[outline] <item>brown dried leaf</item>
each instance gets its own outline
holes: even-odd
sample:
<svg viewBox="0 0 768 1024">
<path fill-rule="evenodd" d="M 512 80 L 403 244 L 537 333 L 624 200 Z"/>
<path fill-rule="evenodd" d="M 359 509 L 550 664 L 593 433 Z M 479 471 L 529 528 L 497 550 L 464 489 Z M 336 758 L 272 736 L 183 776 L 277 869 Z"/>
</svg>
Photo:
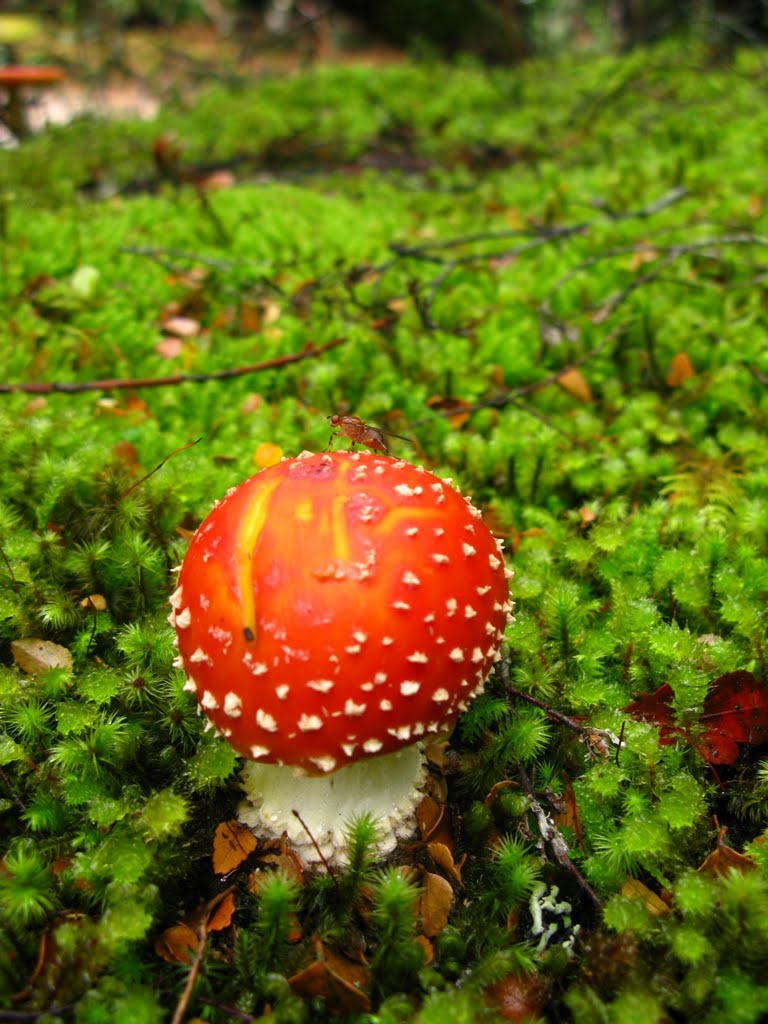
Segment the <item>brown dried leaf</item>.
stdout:
<svg viewBox="0 0 768 1024">
<path fill-rule="evenodd" d="M 338 1016 L 368 1013 L 372 1007 L 366 989 L 369 982 L 369 973 L 366 968 L 334 953 L 318 942 L 318 959 L 307 968 L 287 980 L 291 988 L 297 994 L 309 999 L 321 998 L 326 1001 L 326 1012 Z"/>
<path fill-rule="evenodd" d="M 424 796 L 416 810 L 416 818 L 419 831 L 423 840 L 429 839 L 438 827 L 445 813 L 445 807 L 437 802 L 431 795 Z"/>
<path fill-rule="evenodd" d="M 427 850 L 434 863 L 453 879 L 459 886 L 463 885 L 461 877 L 461 869 L 465 858 L 463 858 L 457 863 L 454 859 L 453 855 L 449 848 L 443 843 L 437 842 L 430 842 L 427 846 Z"/>
<path fill-rule="evenodd" d="M 72 655 L 66 647 L 46 640 L 34 638 L 27 638 L 12 641 L 10 646 L 12 655 L 18 667 L 24 672 L 31 675 L 35 675 L 54 668 L 72 668 Z"/>
<path fill-rule="evenodd" d="M 236 908 L 233 893 L 229 891 L 216 907 L 208 922 L 207 928 L 209 932 L 220 931 L 228 927 L 231 923 Z"/>
<path fill-rule="evenodd" d="M 666 378 L 666 382 L 669 387 L 679 387 L 687 380 L 695 376 L 695 371 L 689 356 L 684 352 L 678 352 L 674 356 L 671 362 L 669 371 Z"/>
<path fill-rule="evenodd" d="M 732 869 L 742 873 L 749 872 L 758 869 L 758 864 L 752 857 L 738 852 L 725 844 L 726 829 L 721 827 L 715 850 L 708 855 L 698 869 L 699 872 L 715 876 L 725 874 Z"/>
<path fill-rule="evenodd" d="M 540 974 L 512 974 L 495 984 L 488 990 L 488 994 L 495 1003 L 502 1018 L 521 1024 L 538 1020 L 542 1015 L 552 988 L 552 980 Z"/>
<path fill-rule="evenodd" d="M 582 402 L 588 403 L 593 401 L 593 396 L 589 385 L 586 379 L 578 369 L 574 368 L 568 368 L 558 375 L 557 382 L 562 389 L 570 396 Z"/>
<path fill-rule="evenodd" d="M 453 890 L 449 882 L 441 876 L 427 871 L 424 877 L 424 882 L 420 904 L 420 914 L 422 922 L 422 931 L 429 938 L 433 938 L 439 935 L 447 924 L 453 899 Z"/>
<path fill-rule="evenodd" d="M 213 848 L 213 869 L 216 874 L 227 874 L 242 864 L 256 849 L 259 842 L 250 830 L 235 820 L 230 820 L 219 825 L 216 830 Z"/>
<path fill-rule="evenodd" d="M 630 900 L 643 903 L 647 911 L 654 917 L 666 915 L 670 912 L 669 907 L 659 896 L 637 879 L 627 878 L 623 883 L 620 891 L 623 896 Z"/>
<path fill-rule="evenodd" d="M 190 964 L 198 947 L 200 941 L 194 930 L 186 924 L 177 924 L 165 930 L 155 943 L 155 951 L 159 957 L 170 963 L 177 963 Z"/>
<path fill-rule="evenodd" d="M 302 886 L 304 885 L 304 866 L 299 855 L 292 847 L 284 835 L 278 840 L 274 840 L 274 851 L 261 858 L 264 863 L 284 872 L 285 876 Z"/>
<path fill-rule="evenodd" d="M 434 961 L 434 947 L 428 938 L 424 935 L 419 934 L 415 938 L 415 943 L 421 947 L 424 958 L 424 965 L 428 966 Z"/>
<path fill-rule="evenodd" d="M 469 403 L 459 398 L 444 397 L 437 395 L 429 398 L 426 403 L 431 409 L 444 415 L 454 429 L 460 429 L 469 419 L 471 415 L 471 407 Z"/>
</svg>

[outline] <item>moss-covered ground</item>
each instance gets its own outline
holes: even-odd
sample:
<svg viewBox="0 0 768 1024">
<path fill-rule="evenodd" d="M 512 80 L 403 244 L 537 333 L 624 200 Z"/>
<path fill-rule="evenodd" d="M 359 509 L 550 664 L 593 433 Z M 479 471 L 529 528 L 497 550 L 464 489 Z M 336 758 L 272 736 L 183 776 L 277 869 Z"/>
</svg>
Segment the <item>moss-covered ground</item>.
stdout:
<svg viewBox="0 0 768 1024">
<path fill-rule="evenodd" d="M 759 1022 L 768 1016 L 768 668 L 768 117 L 766 56 L 746 50 L 724 65 L 704 50 L 667 46 L 622 57 L 487 70 L 470 64 L 323 69 L 208 93 L 147 123 L 77 121 L 0 156 L 0 1020 L 103 1022 L 352 1020 L 441 1022 L 486 1020 Z M 445 748 L 432 753 L 434 784 L 414 837 L 389 864 L 371 863 L 363 823 L 357 823 L 353 867 L 334 875 L 302 873 L 287 849 L 247 848 L 231 867 L 218 860 L 238 799 L 238 759 L 204 724 L 174 662 L 167 598 L 190 535 L 217 497 L 276 456 L 326 448 L 330 412 L 351 412 L 413 440 L 392 450 L 458 482 L 505 541 L 516 611 L 504 660 Z"/>
</svg>

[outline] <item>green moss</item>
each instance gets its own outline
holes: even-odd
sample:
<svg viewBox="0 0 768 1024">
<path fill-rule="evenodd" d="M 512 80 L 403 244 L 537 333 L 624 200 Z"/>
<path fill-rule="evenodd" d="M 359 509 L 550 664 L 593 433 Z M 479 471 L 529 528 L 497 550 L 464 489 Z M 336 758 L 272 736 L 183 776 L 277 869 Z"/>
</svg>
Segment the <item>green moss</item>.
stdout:
<svg viewBox="0 0 768 1024">
<path fill-rule="evenodd" d="M 488 987 L 515 973 L 543 975 L 552 984 L 545 1015 L 606 1023 L 670 1018 L 756 1022 L 768 1011 L 762 967 L 768 959 L 768 858 L 760 834 L 768 807 L 768 777 L 758 744 L 742 741 L 736 764 L 707 765 L 705 701 L 718 677 L 741 669 L 766 682 L 768 370 L 764 341 L 765 189 L 754 145 L 767 125 L 759 54 L 736 54 L 731 68 L 667 45 L 614 60 L 526 64 L 514 69 L 409 64 L 388 68 L 332 68 L 260 80 L 255 91 L 214 89 L 187 109 L 164 109 L 155 124 L 76 122 L 1 153 L 0 349 L 5 381 L 80 386 L 95 379 L 200 376 L 165 386 L 0 395 L 0 993 L 25 1013 L 74 1003 L 78 1022 L 163 1020 L 178 1005 L 190 965 L 163 961 L 153 947 L 164 930 L 234 884 L 235 927 L 209 936 L 189 1012 L 221 1024 L 225 1010 L 311 1024 L 336 1011 L 345 987 L 299 995 L 289 981 L 329 949 L 363 968 L 370 1021 L 486 1020 Z M 350 822 L 352 864 L 335 876 L 295 880 L 256 853 L 227 880 L 212 875 L 214 829 L 235 815 L 240 762 L 224 740 L 206 731 L 175 661 L 166 603 L 190 532 L 228 488 L 256 470 L 254 451 L 266 441 L 289 453 L 328 446 L 328 413 L 351 411 L 413 440 L 393 440 L 393 452 L 451 476 L 487 510 L 506 546 L 516 607 L 502 664 L 456 727 L 435 791 L 446 808 L 438 837 L 455 864 L 416 838 L 383 866 L 372 861 L 373 823 Z M 232 162 L 241 183 L 215 193 L 153 180 L 152 141 L 171 127 L 183 141 L 185 162 Z M 73 664 L 25 675 L 13 662 L 11 642 L 40 637 L 69 648 Z M 426 945 L 419 937 L 429 873 L 453 881 L 449 924 Z M 624 708 L 668 683 L 671 740 Z M 745 869 L 714 878 L 697 870 L 716 845 L 715 815 Z M 210 376 L 338 340 L 337 348 L 281 367 L 216 379 Z M 197 324 L 176 358 L 159 346 L 172 312 Z M 85 200 L 82 187 L 95 174 L 118 189 L 108 202 Z M 548 946 L 533 927 L 545 910 L 557 918 Z M 60 953 L 34 976 L 43 935 Z"/>
</svg>

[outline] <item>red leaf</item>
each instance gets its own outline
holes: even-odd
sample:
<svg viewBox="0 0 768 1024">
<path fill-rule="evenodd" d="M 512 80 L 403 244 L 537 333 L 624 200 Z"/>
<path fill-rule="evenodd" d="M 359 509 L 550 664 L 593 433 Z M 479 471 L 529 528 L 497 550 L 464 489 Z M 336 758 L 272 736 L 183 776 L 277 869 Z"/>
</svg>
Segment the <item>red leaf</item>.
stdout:
<svg viewBox="0 0 768 1024">
<path fill-rule="evenodd" d="M 759 744 L 768 742 L 768 688 L 757 680 L 753 674 L 744 669 L 723 675 L 714 681 L 705 700 L 700 722 L 705 728 L 704 734 L 695 743 L 696 748 L 710 764 L 733 764 L 739 756 L 739 743 Z M 660 726 L 660 745 L 671 743 L 676 735 L 681 735 L 693 742 L 687 731 L 675 726 L 671 703 L 673 692 L 669 684 L 664 684 L 651 695 L 642 695 L 623 710 L 642 721 L 648 721 Z"/>
<path fill-rule="evenodd" d="M 760 744 L 768 741 L 768 688 L 759 682 L 751 672 L 740 670 L 722 676 L 714 682 L 704 704 L 704 712 L 700 720 L 707 728 L 701 743 L 707 760 L 714 764 L 733 764 L 739 755 L 738 743 Z"/>
<path fill-rule="evenodd" d="M 625 707 L 623 711 L 642 721 L 654 723 L 660 727 L 659 745 L 665 745 L 673 742 L 675 730 L 671 701 L 674 695 L 672 689 L 669 684 L 664 684 L 651 694 L 642 694 L 634 701 Z"/>
</svg>

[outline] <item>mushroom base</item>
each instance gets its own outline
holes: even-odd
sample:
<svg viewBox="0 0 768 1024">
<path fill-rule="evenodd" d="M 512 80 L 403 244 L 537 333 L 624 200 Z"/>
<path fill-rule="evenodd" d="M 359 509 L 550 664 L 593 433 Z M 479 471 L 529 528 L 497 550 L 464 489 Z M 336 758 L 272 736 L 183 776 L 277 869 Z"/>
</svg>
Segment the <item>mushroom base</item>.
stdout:
<svg viewBox="0 0 768 1024">
<path fill-rule="evenodd" d="M 243 770 L 242 783 L 247 798 L 238 808 L 239 820 L 260 834 L 278 837 L 286 833 L 292 845 L 305 863 L 320 862 L 320 857 L 305 828 L 292 811 L 297 810 L 328 863 L 344 864 L 347 860 L 345 837 L 350 820 L 366 812 L 378 821 L 381 837 L 376 853 L 382 857 L 393 850 L 398 839 L 409 836 L 415 828 L 415 810 L 422 796 L 419 787 L 423 785 L 427 773 L 419 744 L 392 753 L 360 761 L 323 776 L 299 776 L 288 767 L 251 762 Z"/>
</svg>

